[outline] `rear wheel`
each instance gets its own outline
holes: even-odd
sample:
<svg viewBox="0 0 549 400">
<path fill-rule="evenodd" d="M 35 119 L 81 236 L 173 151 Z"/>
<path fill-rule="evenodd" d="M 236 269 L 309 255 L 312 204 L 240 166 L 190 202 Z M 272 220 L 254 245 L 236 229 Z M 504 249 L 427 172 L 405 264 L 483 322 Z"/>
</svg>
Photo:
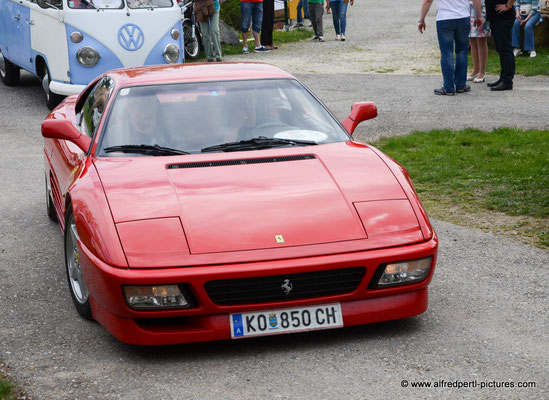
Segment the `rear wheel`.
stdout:
<svg viewBox="0 0 549 400">
<path fill-rule="evenodd" d="M 184 46 L 185 54 L 186 58 L 195 59 L 199 58 L 200 52 L 200 43 L 196 29 L 195 32 L 194 39 L 192 36 L 192 25 L 190 21 L 185 21 L 183 24 L 183 32 Z"/>
<path fill-rule="evenodd" d="M 65 246 L 65 260 L 67 277 L 72 298 L 76 309 L 79 314 L 86 319 L 93 320 L 89 298 L 89 293 L 83 277 L 80 262 L 80 256 L 77 241 L 78 236 L 73 214 L 72 205 L 70 205 L 67 211 L 65 222 L 65 233 L 64 238 Z"/>
<path fill-rule="evenodd" d="M 4 57 L 0 50 L 0 78 L 6 86 L 15 86 L 19 83 L 20 75 L 20 69 Z"/>
<path fill-rule="evenodd" d="M 45 72 L 42 81 L 42 86 L 46 94 L 46 102 L 48 109 L 52 110 L 58 105 L 59 105 L 64 98 L 64 96 L 51 92 L 49 87 L 50 81 L 50 77 L 49 72 L 47 68 L 45 68 Z"/>
</svg>

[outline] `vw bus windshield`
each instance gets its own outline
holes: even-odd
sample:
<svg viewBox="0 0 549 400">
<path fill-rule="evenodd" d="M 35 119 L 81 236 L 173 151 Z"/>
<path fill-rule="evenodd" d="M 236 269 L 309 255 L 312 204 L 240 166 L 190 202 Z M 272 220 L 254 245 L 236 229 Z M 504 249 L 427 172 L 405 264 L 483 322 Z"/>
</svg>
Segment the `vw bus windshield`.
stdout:
<svg viewBox="0 0 549 400">
<path fill-rule="evenodd" d="M 173 6 L 173 0 L 69 0 L 68 3 L 69 7 L 73 9 L 123 9 L 126 5 L 131 9 L 139 9 L 162 8 L 168 8 Z"/>
</svg>

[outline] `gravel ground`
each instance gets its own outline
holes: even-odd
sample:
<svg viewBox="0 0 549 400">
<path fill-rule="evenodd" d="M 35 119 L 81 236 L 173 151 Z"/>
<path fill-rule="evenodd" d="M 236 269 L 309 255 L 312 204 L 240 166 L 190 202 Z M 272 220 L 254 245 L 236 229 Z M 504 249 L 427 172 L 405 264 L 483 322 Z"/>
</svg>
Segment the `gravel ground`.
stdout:
<svg viewBox="0 0 549 400">
<path fill-rule="evenodd" d="M 420 398 L 529 399 L 549 398 L 549 359 L 547 314 L 549 285 L 543 274 L 549 265 L 549 252 L 476 230 L 434 220 L 440 240 L 439 262 L 430 290 L 430 310 L 421 316 L 400 321 L 305 334 L 156 348 L 140 348 L 119 343 L 98 324 L 80 319 L 73 308 L 63 268 L 62 239 L 58 226 L 46 218 L 44 203 L 42 142 L 38 126 L 47 113 L 39 83 L 25 75 L 22 87 L 8 88 L 0 85 L 0 229 L 0 368 L 25 388 L 32 399 L 302 399 Z M 428 72 L 438 66 L 433 11 L 427 21 L 429 32 L 421 37 L 414 29 L 421 1 L 394 0 L 386 4 L 358 3 L 349 11 L 348 42 L 302 43 L 288 45 L 270 54 L 261 55 L 261 59 L 283 67 L 301 78 L 340 119 L 347 116 L 352 101 L 373 100 L 379 107 L 379 118 L 361 125 L 356 136 L 368 141 L 380 136 L 405 134 L 416 129 L 515 126 L 549 129 L 549 116 L 541 112 L 549 103 L 548 77 L 516 78 L 516 91 L 493 94 L 483 85 L 474 87 L 472 93 L 445 99 L 432 95 L 432 89 L 440 85 L 440 75 L 418 75 L 413 68 Z M 536 388 L 434 389 L 403 387 L 402 381 L 441 381 L 503 382 L 516 384 L 520 381 L 535 382 Z M 391 66 L 393 73 L 374 74 L 370 72 Z M 330 38 L 329 16 L 325 16 L 326 36 Z M 252 55 L 233 59 L 259 60 L 260 55 Z"/>
</svg>

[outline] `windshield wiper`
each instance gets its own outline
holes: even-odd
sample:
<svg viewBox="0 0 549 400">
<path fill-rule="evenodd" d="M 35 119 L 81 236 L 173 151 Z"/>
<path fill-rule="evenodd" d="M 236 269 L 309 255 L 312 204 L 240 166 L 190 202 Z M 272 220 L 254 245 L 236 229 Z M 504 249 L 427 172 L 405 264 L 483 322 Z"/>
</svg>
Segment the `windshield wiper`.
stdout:
<svg viewBox="0 0 549 400">
<path fill-rule="evenodd" d="M 302 140 L 297 140 L 274 138 L 269 138 L 260 136 L 252 139 L 235 142 L 231 142 L 210 146 L 202 149 L 201 152 L 214 152 L 221 151 L 226 152 L 250 150 L 263 149 L 284 146 L 301 146 L 316 145 L 316 141 Z"/>
<path fill-rule="evenodd" d="M 116 152 L 131 153 L 143 154 L 155 156 L 170 155 L 186 155 L 191 153 L 185 151 L 161 146 L 157 145 L 148 145 L 143 144 L 139 145 L 125 145 L 111 146 L 104 149 L 106 153 Z"/>
</svg>

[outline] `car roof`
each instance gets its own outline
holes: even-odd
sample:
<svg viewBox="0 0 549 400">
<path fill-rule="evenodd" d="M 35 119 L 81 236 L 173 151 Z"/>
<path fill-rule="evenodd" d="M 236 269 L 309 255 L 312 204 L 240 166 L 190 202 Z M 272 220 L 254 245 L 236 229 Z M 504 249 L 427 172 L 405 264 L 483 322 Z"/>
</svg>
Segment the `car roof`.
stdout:
<svg viewBox="0 0 549 400">
<path fill-rule="evenodd" d="M 158 84 L 194 82 L 202 82 L 238 80 L 285 78 L 295 79 L 292 75 L 275 66 L 269 64 L 244 62 L 246 63 L 200 63 L 154 66 L 148 66 L 113 70 L 106 73 L 104 73 L 116 81 L 118 87 L 128 86 Z"/>
</svg>

